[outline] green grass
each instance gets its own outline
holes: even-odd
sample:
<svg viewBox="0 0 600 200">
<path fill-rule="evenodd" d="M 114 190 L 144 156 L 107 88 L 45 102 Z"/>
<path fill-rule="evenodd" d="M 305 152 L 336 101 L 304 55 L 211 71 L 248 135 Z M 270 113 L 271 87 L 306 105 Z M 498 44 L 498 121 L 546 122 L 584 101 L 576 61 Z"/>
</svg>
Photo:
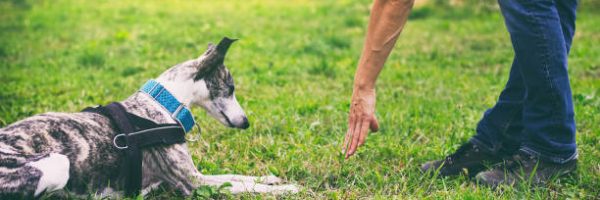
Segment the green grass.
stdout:
<svg viewBox="0 0 600 200">
<path fill-rule="evenodd" d="M 130 95 L 148 79 L 155 77 L 174 64 L 201 55 L 209 42 L 217 42 L 224 36 L 242 39 L 231 48 L 226 62 L 235 79 L 238 97 L 251 122 L 251 128 L 243 131 L 227 129 L 198 109 L 193 110 L 203 129 L 202 140 L 190 144 L 194 161 L 201 173 L 212 174 L 232 173 L 255 175 L 274 174 L 302 187 L 302 193 L 283 197 L 294 199 L 319 198 L 344 199 L 365 198 L 388 199 L 486 199 L 490 198 L 511 199 L 580 199 L 600 197 L 600 49 L 600 15 L 591 10 L 580 11 L 577 23 L 578 28 L 569 60 L 578 131 L 577 140 L 580 153 L 578 173 L 552 182 L 546 187 L 531 189 L 524 184 L 495 190 L 474 184 L 465 177 L 435 178 L 424 176 L 418 171 L 418 165 L 428 160 L 440 158 L 454 150 L 474 133 L 474 127 L 485 109 L 492 106 L 507 79 L 513 53 L 500 13 L 494 10 L 490 12 L 446 11 L 428 7 L 415 10 L 386 65 L 378 83 L 378 115 L 382 131 L 371 135 L 355 157 L 344 162 L 339 151 L 345 131 L 354 71 L 358 60 L 369 12 L 370 0 L 318 1 L 148 1 L 0 1 L 0 128 L 31 115 L 51 111 L 76 112 L 87 106 L 121 100 Z M 274 197 L 246 194 L 235 198 L 270 198 Z M 174 194 L 167 192 L 153 197 L 164 198 Z"/>
</svg>

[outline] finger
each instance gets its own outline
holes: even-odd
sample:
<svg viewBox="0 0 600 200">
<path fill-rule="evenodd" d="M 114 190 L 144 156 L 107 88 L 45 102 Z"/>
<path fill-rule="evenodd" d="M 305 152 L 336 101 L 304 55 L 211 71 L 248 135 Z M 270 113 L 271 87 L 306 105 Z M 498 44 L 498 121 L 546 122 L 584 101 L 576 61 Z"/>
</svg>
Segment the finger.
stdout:
<svg viewBox="0 0 600 200">
<path fill-rule="evenodd" d="M 346 159 L 350 157 L 351 155 L 352 144 L 355 136 L 358 134 L 356 130 L 358 125 L 356 118 L 355 117 L 355 121 L 354 119 L 353 122 L 349 129 L 350 132 L 347 145 L 346 148 Z"/>
<path fill-rule="evenodd" d="M 361 146 L 365 143 L 366 138 L 369 132 L 368 133 L 370 125 L 370 121 L 366 120 L 364 120 L 362 124 L 359 138 L 358 143 L 359 148 Z"/>
<path fill-rule="evenodd" d="M 350 133 L 348 139 L 348 141 L 346 145 L 346 158 L 349 158 L 351 155 L 352 143 L 353 139 L 357 133 L 356 132 L 355 130 L 357 125 L 355 124 L 357 123 L 353 123 L 351 126 L 350 131 L 349 129 Z"/>
<path fill-rule="evenodd" d="M 350 142 L 348 142 L 351 137 L 351 130 L 349 127 L 348 129 L 345 136 L 343 143 L 341 144 L 342 146 L 341 148 L 343 153 L 345 154 L 347 149 L 348 149 L 348 143 Z M 350 125 L 349 126 L 350 128 Z"/>
<path fill-rule="evenodd" d="M 353 127 L 355 119 L 355 118 L 351 116 L 353 115 L 349 116 L 348 129 L 345 136 L 344 141 L 342 144 L 342 149 L 343 153 L 347 153 L 348 148 L 350 140 L 351 140 L 352 136 L 352 132 L 354 127 Z"/>
<path fill-rule="evenodd" d="M 352 156 L 355 152 L 358 145 L 358 141 L 361 133 L 360 132 L 361 128 L 362 130 L 362 124 L 364 124 L 360 122 L 363 120 L 358 119 L 360 120 L 355 121 L 355 127 L 353 133 L 353 135 L 349 151 L 349 156 Z"/>
<path fill-rule="evenodd" d="M 379 124 L 377 118 L 374 116 L 373 116 L 370 124 L 370 128 L 372 132 L 377 132 L 379 129 Z"/>
</svg>

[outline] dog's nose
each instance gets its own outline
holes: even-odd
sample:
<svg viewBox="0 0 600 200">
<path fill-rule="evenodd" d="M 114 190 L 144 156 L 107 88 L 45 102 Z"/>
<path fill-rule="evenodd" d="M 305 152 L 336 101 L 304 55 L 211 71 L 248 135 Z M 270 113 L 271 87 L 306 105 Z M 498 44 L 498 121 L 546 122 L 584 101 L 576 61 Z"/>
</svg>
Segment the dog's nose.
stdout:
<svg viewBox="0 0 600 200">
<path fill-rule="evenodd" d="M 247 117 L 243 117 L 242 121 L 243 119 L 242 123 L 239 128 L 243 129 L 247 129 L 250 125 L 248 120 Z"/>
</svg>

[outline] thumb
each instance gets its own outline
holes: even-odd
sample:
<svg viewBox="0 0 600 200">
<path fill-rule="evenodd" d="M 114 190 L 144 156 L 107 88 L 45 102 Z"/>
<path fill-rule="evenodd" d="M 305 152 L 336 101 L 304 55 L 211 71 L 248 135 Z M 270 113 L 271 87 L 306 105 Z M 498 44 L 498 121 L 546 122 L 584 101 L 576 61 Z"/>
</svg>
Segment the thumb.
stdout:
<svg viewBox="0 0 600 200">
<path fill-rule="evenodd" d="M 372 132 L 377 132 L 379 130 L 379 126 L 377 118 L 374 116 L 373 116 L 371 121 L 370 124 L 370 128 Z"/>
</svg>

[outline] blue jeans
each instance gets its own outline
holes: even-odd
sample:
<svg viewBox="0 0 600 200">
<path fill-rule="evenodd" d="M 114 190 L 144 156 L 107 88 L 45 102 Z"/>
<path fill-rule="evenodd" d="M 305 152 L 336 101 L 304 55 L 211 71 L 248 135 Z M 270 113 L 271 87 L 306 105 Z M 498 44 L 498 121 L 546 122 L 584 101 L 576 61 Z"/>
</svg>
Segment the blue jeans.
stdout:
<svg viewBox="0 0 600 200">
<path fill-rule="evenodd" d="M 494 107 L 486 111 L 477 127 L 477 133 L 471 141 L 494 152 L 512 152 L 519 149 L 538 155 L 542 159 L 558 163 L 563 163 L 577 158 L 575 138 L 576 133 L 571 90 L 567 69 L 567 59 L 575 29 L 575 21 L 577 0 L 498 0 L 508 30 L 510 34 L 515 55 L 508 81 L 497 102 Z"/>
</svg>

